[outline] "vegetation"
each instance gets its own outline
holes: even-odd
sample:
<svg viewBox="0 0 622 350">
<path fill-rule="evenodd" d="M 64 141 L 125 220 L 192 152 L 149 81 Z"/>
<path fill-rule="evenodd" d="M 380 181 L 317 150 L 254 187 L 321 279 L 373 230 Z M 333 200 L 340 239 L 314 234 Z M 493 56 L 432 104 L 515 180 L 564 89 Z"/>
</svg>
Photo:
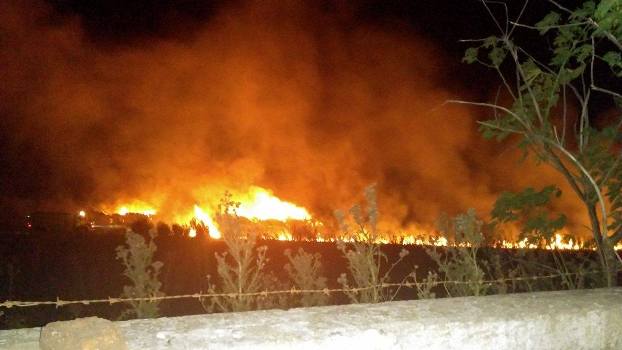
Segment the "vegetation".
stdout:
<svg viewBox="0 0 622 350">
<path fill-rule="evenodd" d="M 150 231 L 149 237 L 148 241 L 141 235 L 128 230 L 125 235 L 125 245 L 118 246 L 116 249 L 116 258 L 122 261 L 125 267 L 124 274 L 133 284 L 124 286 L 122 296 L 126 298 L 142 298 L 159 297 L 165 294 L 160 291 L 161 283 L 158 277 L 163 264 L 161 261 L 154 261 L 154 257 L 157 247 L 154 241 L 156 235 L 154 230 Z M 138 318 L 151 318 L 159 316 L 159 300 L 140 300 L 138 301 L 129 301 L 131 308 L 125 312 L 121 317 L 125 317 L 134 316 Z"/>
<path fill-rule="evenodd" d="M 478 259 L 478 252 L 483 241 L 482 227 L 483 223 L 476 217 L 474 209 L 470 209 L 466 214 L 459 215 L 451 220 L 440 220 L 438 230 L 444 233 L 446 237 L 452 238 L 456 246 L 447 249 L 445 254 L 440 254 L 435 247 L 425 250 L 436 264 L 443 278 L 442 284 L 448 296 L 466 296 L 471 295 L 478 296 L 487 294 L 489 285 L 484 282 L 486 275 L 484 262 Z"/>
<path fill-rule="evenodd" d="M 540 244 L 553 241 L 554 235 L 566 224 L 566 217 L 562 214 L 551 216 L 547 207 L 550 202 L 561 195 L 560 191 L 553 186 L 548 186 L 540 191 L 528 188 L 519 193 L 503 192 L 495 203 L 491 215 L 493 219 L 492 225 L 496 226 L 500 223 L 512 222 L 518 224 L 520 239 L 533 244 Z M 519 275 L 561 274 L 562 288 L 572 289 L 583 288 L 586 284 L 592 287 L 603 286 L 607 284 L 605 276 L 599 276 L 589 272 L 603 269 L 594 259 L 593 255 L 584 255 L 576 254 L 574 259 L 570 258 L 563 252 L 553 248 L 550 255 L 552 259 L 544 259 L 533 254 L 527 255 L 523 250 L 517 254 L 515 271 Z M 550 281 L 526 282 L 528 291 L 554 289 L 554 285 L 546 286 L 542 284 L 553 283 Z"/>
<path fill-rule="evenodd" d="M 349 209 L 355 223 L 356 227 L 352 233 L 345 219 L 345 215 L 340 211 L 336 211 L 335 215 L 342 231 L 350 242 L 338 241 L 337 248 L 341 251 L 347 262 L 348 270 L 354 283 L 353 288 L 350 284 L 347 276 L 344 272 L 338 280 L 350 300 L 355 303 L 375 303 L 394 299 L 396 292 L 382 286 L 389 281 L 391 271 L 395 268 L 408 253 L 404 248 L 396 261 L 381 275 L 381 269 L 388 261 L 387 257 L 380 249 L 380 245 L 378 241 L 379 235 L 376 227 L 378 215 L 375 186 L 370 186 L 364 191 L 367 203 L 366 217 L 364 217 L 361 208 L 358 204 Z"/>
<path fill-rule="evenodd" d="M 454 245 L 447 247 L 428 247 L 427 254 L 437 267 L 419 279 L 416 268 L 399 282 L 393 274 L 409 253 L 405 248 L 392 263 L 381 248 L 377 226 L 379 216 L 375 187 L 365 189 L 366 207 L 357 205 L 348 210 L 354 224 L 351 228 L 343 211 L 335 213 L 345 239 L 336 245 L 346 264 L 346 271 L 336 280 L 350 301 L 356 303 L 375 303 L 395 299 L 402 285 L 414 286 L 417 298 L 427 298 L 560 289 L 573 289 L 614 285 L 621 261 L 613 247 L 622 241 L 622 154 L 620 150 L 622 119 L 622 95 L 599 81 L 596 72 L 605 70 L 619 81 L 622 76 L 622 0 L 585 1 L 578 9 L 570 9 L 555 1 L 548 0 L 555 10 L 533 25 L 523 24 L 521 20 L 524 9 L 515 20 L 499 21 L 493 17 L 500 34 L 475 41 L 478 45 L 467 50 L 463 59 L 468 63 L 480 63 L 498 72 L 510 104 L 452 101 L 491 108 L 495 113 L 491 119 L 480 122 L 482 136 L 504 140 L 513 137 L 524 152 L 558 171 L 584 206 L 597 253 L 532 250 L 500 251 L 486 248 L 485 230 L 499 230 L 503 224 L 510 223 L 518 227 L 520 238 L 535 244 L 551 241 L 556 233 L 566 225 L 566 216 L 549 212 L 550 204 L 563 193 L 554 185 L 538 189 L 528 188 L 516 193 L 506 192 L 500 195 L 491 212 L 491 221 L 485 224 L 472 209 L 453 218 L 441 217 L 438 228 Z M 215 255 L 217 278 L 208 278 L 207 292 L 214 295 L 200 299 L 202 307 L 209 312 L 245 311 L 271 307 L 324 305 L 329 302 L 329 280 L 323 276 L 321 256 L 300 249 L 294 254 L 286 250 L 288 262 L 283 268 L 291 282 L 283 284 L 268 270 L 267 246 L 257 246 L 257 234 L 243 230 L 236 212 L 239 205 L 227 193 L 221 203 L 217 219 L 226 251 Z M 122 297 L 147 298 L 163 296 L 159 275 L 163 263 L 154 260 L 156 231 L 147 220 L 136 224 L 125 234 L 125 244 L 116 248 L 116 257 L 125 267 L 124 274 L 132 283 L 123 287 Z M 515 37 L 519 30 L 551 40 L 552 46 L 548 55 L 528 52 Z M 128 301 L 131 308 L 124 314 L 142 318 L 159 316 L 158 300 Z M 612 116 L 595 122 L 598 116 L 594 115 L 595 96 L 607 96 L 611 101 Z M 158 225 L 157 231 L 181 236 L 183 227 Z M 207 237 L 209 230 L 201 222 L 195 221 L 190 225 L 200 236 Z M 486 8 L 493 4 L 500 3 L 483 1 Z M 269 292 L 276 290 L 284 291 L 276 296 Z"/>
<path fill-rule="evenodd" d="M 221 201 L 218 214 L 216 219 L 222 234 L 222 238 L 228 250 L 221 254 L 215 253 L 220 288 L 208 280 L 208 293 L 220 295 L 201 299 L 201 303 L 207 312 L 220 311 L 224 312 L 237 311 L 246 311 L 256 309 L 261 309 L 267 297 L 259 294 L 267 289 L 270 276 L 266 272 L 266 264 L 268 260 L 266 256 L 267 246 L 256 247 L 256 234 L 242 231 L 236 210 L 240 203 L 233 202 L 229 193 L 225 193 L 225 197 Z"/>
<path fill-rule="evenodd" d="M 477 62 L 497 71 L 500 75 L 505 93 L 512 99 L 510 104 L 453 101 L 492 108 L 495 112 L 493 118 L 480 122 L 484 137 L 503 140 L 512 135 L 518 137 L 520 147 L 555 169 L 564 177 L 578 199 L 583 203 L 590 222 L 590 227 L 608 285 L 614 285 L 620 259 L 613 248 L 622 238 L 622 165 L 620 149 L 622 118 L 620 111 L 622 104 L 622 95 L 606 86 L 607 81 L 599 81 L 596 72 L 605 70 L 610 77 L 622 78 L 622 0 L 587 1 L 575 9 L 569 9 L 556 1 L 548 0 L 555 10 L 534 25 L 521 24 L 524 8 L 515 20 L 499 21 L 493 17 L 499 31 L 497 35 L 474 41 L 480 44 L 467 50 L 463 60 L 469 63 Z M 552 44 L 550 51 L 545 42 L 536 52 L 528 52 L 514 36 L 520 30 L 532 31 L 549 39 Z M 612 99 L 611 109 L 616 115 L 601 121 L 597 127 L 594 104 L 599 95 Z M 484 6 L 492 13 L 488 6 L 494 3 L 483 0 Z M 520 204 L 520 195 L 513 204 Z M 544 56 L 540 53 L 549 51 L 549 56 Z M 549 223 L 557 226 L 561 221 Z"/>
<path fill-rule="evenodd" d="M 288 248 L 285 252 L 289 262 L 283 267 L 287 272 L 290 279 L 294 284 L 298 291 L 323 290 L 327 289 L 327 278 L 322 276 L 322 272 L 321 253 L 312 254 L 305 252 L 303 248 L 299 248 L 296 254 L 292 255 L 291 251 Z M 300 292 L 300 299 L 294 303 L 306 307 L 324 305 L 328 303 L 329 297 L 329 293 L 307 292 Z"/>
</svg>

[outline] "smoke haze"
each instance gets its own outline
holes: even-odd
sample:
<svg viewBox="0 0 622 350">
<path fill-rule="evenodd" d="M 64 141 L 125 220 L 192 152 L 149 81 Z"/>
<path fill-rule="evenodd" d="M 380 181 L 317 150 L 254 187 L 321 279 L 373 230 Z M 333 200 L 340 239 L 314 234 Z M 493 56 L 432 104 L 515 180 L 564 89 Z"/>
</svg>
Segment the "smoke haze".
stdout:
<svg viewBox="0 0 622 350">
<path fill-rule="evenodd" d="M 345 207 L 360 199 L 363 187 L 377 182 L 382 219 L 391 226 L 430 225 L 441 211 L 456 213 L 472 206 L 485 215 L 500 191 L 553 183 L 554 175 L 548 169 L 515 164 L 516 152 L 511 146 L 482 141 L 477 132 L 475 110 L 443 103 L 449 98 L 472 98 L 468 89 L 453 86 L 445 68 L 456 63 L 445 60 L 443 51 L 421 35 L 398 24 L 386 25 L 356 21 L 346 6 L 329 11 L 311 1 L 262 1 L 223 6 L 184 40 L 149 38 L 137 45 L 107 45 L 89 39 L 79 16 L 60 15 L 44 3 L 27 1 L 0 2 L 0 75 L 0 134 L 2 207 L 7 210 L 93 207 L 97 208 L 136 198 L 155 205 L 165 217 L 221 194 L 225 189 L 242 190 L 252 184 L 268 188 L 281 198 L 304 206 L 319 218 L 330 218 L 333 209 Z M 577 204 L 567 201 L 559 205 L 570 215 L 578 210 Z"/>
</svg>

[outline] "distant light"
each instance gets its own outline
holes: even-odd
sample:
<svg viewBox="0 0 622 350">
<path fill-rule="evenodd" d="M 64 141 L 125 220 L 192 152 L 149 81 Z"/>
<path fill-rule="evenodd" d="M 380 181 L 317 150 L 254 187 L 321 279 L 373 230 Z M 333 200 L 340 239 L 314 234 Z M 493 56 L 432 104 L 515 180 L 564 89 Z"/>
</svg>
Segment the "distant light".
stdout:
<svg viewBox="0 0 622 350">
<path fill-rule="evenodd" d="M 86 217 L 86 212 L 84 210 L 80 210 L 82 211 L 79 211 L 78 215 L 83 218 Z"/>
</svg>

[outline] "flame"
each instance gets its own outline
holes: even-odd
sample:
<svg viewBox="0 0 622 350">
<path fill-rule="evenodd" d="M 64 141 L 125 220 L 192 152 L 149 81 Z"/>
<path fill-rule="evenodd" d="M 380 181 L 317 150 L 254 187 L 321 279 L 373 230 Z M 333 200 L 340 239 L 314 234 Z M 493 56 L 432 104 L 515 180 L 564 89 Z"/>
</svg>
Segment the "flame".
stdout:
<svg viewBox="0 0 622 350">
<path fill-rule="evenodd" d="M 317 227 L 323 227 L 322 223 L 313 219 L 308 210 L 293 203 L 282 200 L 274 195 L 270 190 L 255 186 L 251 186 L 246 192 L 234 192 L 232 200 L 239 203 L 236 213 L 240 217 L 248 219 L 266 229 L 260 237 L 264 239 L 286 241 L 302 240 L 320 242 L 333 242 L 340 241 L 349 242 L 366 239 L 363 237 L 341 236 L 318 230 L 313 230 L 313 236 L 299 237 L 295 238 L 290 229 L 276 228 L 270 221 L 286 222 L 290 220 L 304 221 L 308 224 L 313 224 Z M 469 247 L 469 243 L 461 243 L 457 244 L 440 235 L 428 233 L 424 228 L 419 235 L 411 233 L 415 230 L 411 228 L 410 233 L 406 232 L 395 234 L 381 234 L 374 238 L 374 244 L 385 244 L 422 245 L 444 247 Z M 536 243 L 530 242 L 526 239 L 515 241 L 502 240 L 490 243 L 492 247 L 511 249 L 579 250 L 584 249 L 595 249 L 584 242 L 573 238 L 565 239 L 561 233 L 556 233 L 550 241 Z M 193 218 L 205 225 L 211 238 L 219 239 L 223 236 L 214 218 L 214 202 L 206 201 L 206 206 L 195 204 L 192 212 L 184 217 L 177 216 L 173 222 L 189 224 Z M 121 215 L 126 215 L 130 213 L 138 213 L 148 216 L 153 216 L 158 212 L 154 207 L 142 201 L 137 200 L 123 205 L 117 206 L 115 212 Z M 188 232 L 188 237 L 197 237 L 197 228 L 191 227 Z M 622 241 L 614 249 L 622 251 Z M 78 215 L 82 217 L 86 217 L 86 212 L 80 211 Z"/>
<path fill-rule="evenodd" d="M 244 194 L 232 199 L 239 202 L 240 204 L 236 211 L 237 215 L 251 220 L 258 221 L 274 220 L 284 222 L 290 220 L 308 220 L 312 218 L 307 210 L 292 203 L 281 200 L 264 188 L 253 186 Z M 221 233 L 213 218 L 213 214 L 198 205 L 194 205 L 194 217 L 201 222 L 208 228 L 210 236 L 215 239 L 221 238 Z M 292 234 L 288 232 L 280 232 L 276 238 L 280 240 L 293 240 Z M 192 237 L 193 232 L 188 233 Z M 196 236 L 196 230 L 193 235 Z"/>
<path fill-rule="evenodd" d="M 212 219 L 209 214 L 205 212 L 202 208 L 195 204 L 194 209 L 194 217 L 198 220 L 202 222 L 208 228 L 210 237 L 217 239 L 221 238 L 221 233 Z M 193 237 L 197 236 L 196 235 L 196 230 L 192 229 L 191 230 L 188 236 Z"/>
<path fill-rule="evenodd" d="M 292 241 L 294 240 L 292 234 L 288 232 L 282 231 L 284 232 L 279 233 L 277 237 L 277 240 L 282 241 Z"/>
<path fill-rule="evenodd" d="M 150 205 L 144 202 L 140 201 L 135 201 L 130 203 L 121 205 L 116 208 L 114 212 L 122 216 L 124 216 L 128 214 L 133 213 L 141 214 L 147 216 L 154 216 L 158 211 Z"/>
<path fill-rule="evenodd" d="M 78 214 L 79 217 L 84 218 L 86 217 L 86 212 L 84 210 L 80 210 Z"/>
<path fill-rule="evenodd" d="M 191 228 L 188 233 L 188 236 L 191 238 L 195 238 L 197 235 L 196 229 L 192 228 Z"/>
<path fill-rule="evenodd" d="M 268 190 L 258 187 L 252 187 L 245 200 L 240 201 L 240 205 L 237 211 L 237 215 L 253 220 L 275 220 L 279 221 L 296 220 L 308 220 L 312 217 L 306 209 L 289 202 L 283 201 L 276 197 Z"/>
</svg>

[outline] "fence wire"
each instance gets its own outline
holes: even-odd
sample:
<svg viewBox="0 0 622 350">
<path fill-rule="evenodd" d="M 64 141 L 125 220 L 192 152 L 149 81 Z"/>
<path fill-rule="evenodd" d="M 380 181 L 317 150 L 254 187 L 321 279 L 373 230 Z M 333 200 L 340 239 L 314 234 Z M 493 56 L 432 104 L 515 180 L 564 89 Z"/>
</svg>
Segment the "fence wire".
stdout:
<svg viewBox="0 0 622 350">
<path fill-rule="evenodd" d="M 550 279 L 562 277 L 585 275 L 603 273 L 598 270 L 594 271 L 528 276 L 475 281 L 456 280 L 452 281 L 414 282 L 384 283 L 362 287 L 328 289 L 330 288 L 303 290 L 294 288 L 286 290 L 267 290 L 258 292 L 244 293 L 204 293 L 202 292 L 190 294 L 156 296 L 138 297 L 111 297 L 99 299 L 77 300 L 62 300 L 58 298 L 51 301 L 5 301 L 0 303 L 0 308 L 27 307 L 32 307 L 46 305 L 54 305 L 56 308 L 68 305 L 77 304 L 85 305 L 106 303 L 111 305 L 119 303 L 125 303 L 145 301 L 152 302 L 168 300 L 217 298 L 266 297 L 272 295 L 294 295 L 318 293 L 329 295 L 339 293 L 357 293 L 373 289 L 382 289 L 406 287 L 430 286 L 435 287 L 439 285 L 454 284 L 479 284 L 490 285 L 512 281 L 532 281 L 544 279 Z"/>
</svg>

